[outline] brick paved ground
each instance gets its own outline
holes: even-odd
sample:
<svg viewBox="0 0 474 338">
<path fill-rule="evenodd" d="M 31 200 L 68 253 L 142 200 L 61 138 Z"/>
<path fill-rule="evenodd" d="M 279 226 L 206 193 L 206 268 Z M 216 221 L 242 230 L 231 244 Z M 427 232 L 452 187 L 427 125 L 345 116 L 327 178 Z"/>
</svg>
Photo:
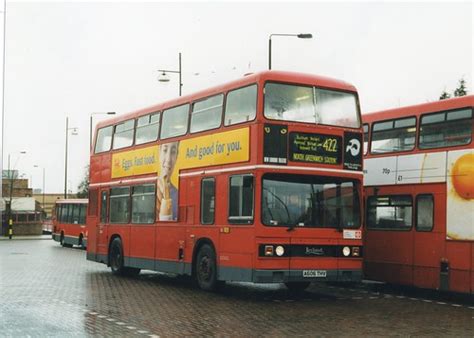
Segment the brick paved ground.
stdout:
<svg viewBox="0 0 474 338">
<path fill-rule="evenodd" d="M 148 272 L 142 273 L 138 278 L 124 278 L 113 276 L 105 265 L 86 261 L 85 252 L 79 249 L 62 248 L 57 243 L 47 240 L 17 240 L 13 241 L 0 241 L 0 336 L 55 336 L 59 337 L 88 336 L 243 336 L 308 336 L 373 335 L 474 336 L 474 302 L 472 297 L 461 297 L 407 290 L 394 289 L 377 285 L 366 285 L 350 288 L 333 285 L 314 285 L 301 296 L 290 295 L 281 285 L 259 286 L 235 283 L 228 284 L 220 294 L 213 294 L 200 291 L 189 280 Z"/>
</svg>

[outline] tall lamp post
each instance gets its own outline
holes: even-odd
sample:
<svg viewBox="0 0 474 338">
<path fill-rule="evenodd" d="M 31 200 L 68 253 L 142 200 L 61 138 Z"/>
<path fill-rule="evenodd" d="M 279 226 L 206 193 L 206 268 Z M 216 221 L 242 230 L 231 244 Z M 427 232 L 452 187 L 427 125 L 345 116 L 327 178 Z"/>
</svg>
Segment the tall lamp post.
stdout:
<svg viewBox="0 0 474 338">
<path fill-rule="evenodd" d="M 14 168 L 11 168 L 10 163 L 11 158 L 11 154 L 9 152 L 8 157 L 8 178 L 10 182 L 9 197 L 9 202 L 7 206 L 6 204 L 6 213 L 7 217 L 6 220 L 8 223 L 8 235 L 11 240 L 13 234 L 12 227 L 13 223 L 12 216 L 12 203 L 14 184 L 14 180 L 16 179 L 14 176 L 14 171 L 13 173 Z M 21 155 L 26 154 L 26 151 L 20 151 L 19 154 Z M 16 166 L 15 164 L 14 167 Z"/>
<path fill-rule="evenodd" d="M 296 37 L 302 39 L 310 39 L 312 38 L 312 34 L 308 33 L 302 33 L 298 34 L 271 34 L 269 37 L 269 70 L 271 70 L 272 60 L 272 36 L 283 36 Z"/>
<path fill-rule="evenodd" d="M 43 213 L 45 209 L 45 167 L 42 167 L 43 180 L 42 183 L 42 203 Z M 39 168 L 39 166 L 38 165 L 34 165 L 34 168 Z"/>
<path fill-rule="evenodd" d="M 64 188 L 64 197 L 66 200 L 67 196 L 67 178 L 68 160 L 68 139 L 69 133 L 71 130 L 71 135 L 77 135 L 77 129 L 79 128 L 73 127 L 69 127 L 68 122 L 68 117 L 66 117 L 66 126 L 65 130 L 66 134 L 65 145 L 65 169 Z"/>
<path fill-rule="evenodd" d="M 90 150 L 92 151 L 92 141 L 93 136 L 92 132 L 93 122 L 93 116 L 96 115 L 114 115 L 117 113 L 115 112 L 94 112 L 90 114 Z"/>
<path fill-rule="evenodd" d="M 183 95 L 182 94 L 182 85 L 183 87 L 182 80 L 182 76 L 181 57 L 181 53 L 179 53 L 179 66 L 178 70 L 170 70 L 158 69 L 159 73 L 160 71 L 161 73 L 158 78 L 158 81 L 161 82 L 168 82 L 170 81 L 168 77 L 166 75 L 167 71 L 169 73 L 175 73 L 179 74 L 179 96 Z"/>
</svg>

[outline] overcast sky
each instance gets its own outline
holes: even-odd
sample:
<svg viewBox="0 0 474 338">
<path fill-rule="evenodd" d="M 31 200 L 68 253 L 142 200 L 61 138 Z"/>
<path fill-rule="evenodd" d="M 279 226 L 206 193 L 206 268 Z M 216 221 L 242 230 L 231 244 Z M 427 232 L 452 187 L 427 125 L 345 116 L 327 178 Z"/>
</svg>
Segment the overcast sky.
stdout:
<svg viewBox="0 0 474 338">
<path fill-rule="evenodd" d="M 240 77 L 245 73 L 265 70 L 268 66 L 268 36 L 273 33 L 313 33 L 313 39 L 305 40 L 288 37 L 273 37 L 272 68 L 324 75 L 344 80 L 356 86 L 359 92 L 362 111 L 366 112 L 436 100 L 444 89 L 452 92 L 463 76 L 471 93 L 473 73 L 473 2 L 383 2 L 287 2 L 238 3 L 215 2 L 167 3 L 163 2 L 97 3 L 73 2 L 19 2 L 8 0 L 7 5 L 4 148 L 3 166 L 7 167 L 7 155 L 11 153 L 11 164 L 33 182 L 33 188 L 42 188 L 42 172 L 34 164 L 46 170 L 46 192 L 64 192 L 65 118 L 69 117 L 70 127 L 78 127 L 78 135 L 69 137 L 68 187 L 75 192 L 89 160 L 89 119 L 92 112 L 116 111 L 119 115 L 178 96 L 178 78 L 172 74 L 168 83 L 157 82 L 158 69 L 178 69 L 178 53 L 182 51 L 183 93 L 188 93 Z M 17 151 L 28 151 L 18 159 Z M 95 116 L 95 122 L 105 117 Z"/>
</svg>

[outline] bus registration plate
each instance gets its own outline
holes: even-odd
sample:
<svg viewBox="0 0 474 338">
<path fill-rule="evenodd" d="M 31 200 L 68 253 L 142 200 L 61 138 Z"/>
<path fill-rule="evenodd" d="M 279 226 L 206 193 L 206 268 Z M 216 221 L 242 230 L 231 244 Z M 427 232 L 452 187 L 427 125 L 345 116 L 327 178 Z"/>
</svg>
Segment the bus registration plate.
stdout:
<svg viewBox="0 0 474 338">
<path fill-rule="evenodd" d="M 312 277 L 326 277 L 327 273 L 326 270 L 303 270 L 303 277 L 307 277 L 311 278 Z"/>
</svg>

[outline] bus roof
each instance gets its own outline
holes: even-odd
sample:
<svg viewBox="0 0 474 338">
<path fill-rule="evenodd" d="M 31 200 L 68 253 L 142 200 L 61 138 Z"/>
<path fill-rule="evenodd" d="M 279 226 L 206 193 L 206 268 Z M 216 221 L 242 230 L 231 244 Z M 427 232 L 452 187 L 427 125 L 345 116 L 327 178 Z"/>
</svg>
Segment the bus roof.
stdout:
<svg viewBox="0 0 474 338">
<path fill-rule="evenodd" d="M 474 95 L 465 96 L 442 100 L 426 103 L 390 109 L 386 110 L 367 113 L 363 114 L 362 117 L 363 123 L 370 123 L 374 121 L 379 121 L 411 116 L 415 116 L 419 117 L 422 114 L 468 107 L 474 107 Z"/>
<path fill-rule="evenodd" d="M 161 111 L 164 109 L 176 106 L 224 92 L 230 89 L 241 87 L 262 81 L 276 81 L 303 84 L 315 84 L 322 87 L 338 89 L 346 91 L 351 91 L 355 92 L 356 88 L 352 85 L 343 81 L 327 77 L 302 73 L 269 70 L 256 73 L 252 73 L 227 83 L 209 88 L 170 100 L 151 106 L 125 114 L 121 114 L 109 119 L 104 120 L 97 123 L 97 128 L 101 128 L 105 126 L 111 125 L 154 112 Z"/>
<path fill-rule="evenodd" d="M 54 202 L 57 204 L 88 204 L 88 199 L 81 199 L 77 198 L 75 199 L 58 199 Z"/>
</svg>

